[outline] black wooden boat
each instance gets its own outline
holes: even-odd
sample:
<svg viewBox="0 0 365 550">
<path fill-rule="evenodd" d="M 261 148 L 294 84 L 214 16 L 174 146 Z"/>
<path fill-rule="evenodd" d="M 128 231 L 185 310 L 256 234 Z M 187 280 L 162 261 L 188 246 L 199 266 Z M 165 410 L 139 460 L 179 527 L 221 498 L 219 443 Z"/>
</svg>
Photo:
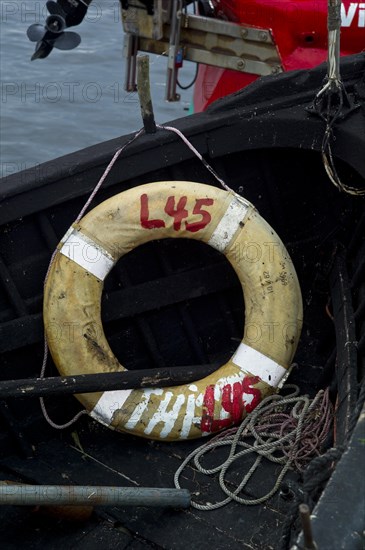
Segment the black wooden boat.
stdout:
<svg viewBox="0 0 365 550">
<path fill-rule="evenodd" d="M 363 198 L 339 192 L 327 177 L 321 154 L 325 123 L 313 110 L 313 98 L 322 85 L 325 67 L 266 78 L 216 103 L 206 112 L 172 122 L 183 133 L 233 189 L 253 203 L 282 238 L 295 264 L 303 294 L 304 325 L 290 381 L 312 397 L 321 388 L 330 387 L 331 398 L 336 407 L 334 426 L 320 459 L 314 459 L 302 476 L 290 470 L 284 487 L 263 505 L 243 507 L 235 502 L 215 511 L 153 509 L 146 507 L 97 507 L 87 520 L 72 523 L 61 516 L 45 517 L 35 508 L 2 506 L 0 530 L 3 548 L 58 548 L 73 547 L 166 548 L 236 548 L 269 549 L 289 548 L 298 535 L 298 503 L 306 502 L 315 508 L 311 523 L 318 549 L 361 548 L 364 540 L 364 465 L 365 253 L 365 222 Z M 222 255 L 197 242 L 168 239 L 143 245 L 121 260 L 106 282 L 102 308 L 105 332 L 116 357 L 130 370 L 186 365 L 193 365 L 199 379 L 199 365 L 220 364 L 232 354 L 243 333 L 243 299 L 237 277 Z M 6 381 L 38 377 L 43 356 L 43 330 L 42 317 L 43 283 L 52 252 L 80 210 L 114 154 L 132 136 L 123 136 L 3 179 L 0 183 L 1 252 L 0 261 L 0 318 L 1 380 Z M 23 483 L 173 487 L 173 475 L 185 456 L 200 442 L 167 443 L 144 440 L 111 431 L 85 416 L 65 431 L 56 431 L 45 422 L 37 399 L 9 396 L 0 403 L 0 479 Z M 216 180 L 176 135 L 159 129 L 155 134 L 141 136 L 122 153 L 91 206 L 126 189 L 153 181 L 186 180 L 217 185 Z M 347 94 L 344 110 L 333 127 L 332 153 L 339 177 L 355 190 L 365 185 L 365 56 L 361 54 L 342 60 L 342 76 Z M 47 397 L 48 412 L 56 422 L 66 422 L 81 407 L 72 395 Z M 212 500 L 217 497 L 213 478 L 208 481 L 191 467 L 186 474 L 186 487 Z M 250 497 L 259 496 L 271 485 L 277 468 L 269 462 L 248 490 Z M 46 375 L 58 376 L 50 360 Z M 306 544 L 299 534 L 297 549 Z"/>
</svg>

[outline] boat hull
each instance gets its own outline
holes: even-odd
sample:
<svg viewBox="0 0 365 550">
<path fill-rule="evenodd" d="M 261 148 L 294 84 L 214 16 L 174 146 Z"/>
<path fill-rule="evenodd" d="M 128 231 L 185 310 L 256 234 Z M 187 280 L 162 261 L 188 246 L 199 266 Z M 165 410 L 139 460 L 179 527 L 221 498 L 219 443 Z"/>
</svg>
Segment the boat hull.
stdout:
<svg viewBox="0 0 365 550">
<path fill-rule="evenodd" d="M 288 71 L 314 67 L 326 61 L 327 57 L 327 0 L 314 1 L 310 0 L 301 0 L 294 2 L 287 0 L 276 2 L 269 0 L 258 0 L 242 1 L 233 0 L 224 2 L 212 1 L 215 9 L 213 17 L 229 20 L 244 26 L 266 29 L 270 29 L 279 52 L 283 70 Z M 247 86 L 257 79 L 257 75 L 224 69 L 200 64 L 194 90 L 193 104 L 194 112 L 204 111 L 209 105 L 217 99 L 226 96 Z M 342 2 L 341 13 L 342 17 L 341 34 L 341 55 L 347 55 L 363 51 L 365 39 L 365 11 L 362 5 L 347 0 Z"/>
<path fill-rule="evenodd" d="M 362 427 L 357 421 L 362 409 L 364 350 L 364 294 L 365 221 L 363 199 L 339 192 L 328 178 L 320 155 L 325 124 L 310 108 L 325 75 L 325 66 L 310 71 L 287 73 L 266 79 L 216 103 L 203 113 L 170 123 L 186 136 L 227 183 L 253 204 L 281 237 L 295 265 L 303 297 L 305 322 L 289 381 L 311 397 L 326 386 L 336 407 L 335 432 L 330 429 L 316 483 L 310 469 L 302 476 L 293 470 L 287 474 L 285 485 L 263 505 L 244 507 L 235 502 L 212 512 L 123 507 L 95 508 L 94 515 L 71 525 L 58 508 L 45 518 L 41 509 L 2 507 L 1 538 L 11 548 L 31 543 L 34 548 L 96 547 L 153 548 L 217 547 L 290 548 L 297 536 L 296 505 L 305 499 L 315 506 L 315 536 L 324 549 L 332 550 L 334 540 L 361 540 L 363 518 L 353 511 L 362 510 L 361 481 L 349 484 L 362 469 L 363 451 L 358 434 Z M 221 254 L 202 243 L 181 239 L 169 239 L 141 245 L 118 262 L 106 280 L 102 301 L 102 321 L 107 340 L 118 360 L 130 370 L 191 365 L 199 375 L 200 365 L 224 363 L 236 349 L 244 331 L 242 290 L 234 272 Z M 0 251 L 0 336 L 2 381 L 38 377 L 43 357 L 43 282 L 53 250 L 77 216 L 116 150 L 129 141 L 131 136 L 122 137 L 3 179 L 0 186 Z M 156 442 L 114 432 L 85 416 L 61 433 L 47 425 L 36 398 L 7 398 L 1 405 L 0 466 L 2 479 L 38 485 L 73 484 L 89 486 L 172 487 L 174 473 L 197 442 Z M 160 129 L 155 135 L 144 135 L 124 150 L 90 207 L 124 191 L 152 181 L 187 180 L 219 185 L 194 153 L 174 134 Z M 361 54 L 342 62 L 343 81 L 354 106 L 336 125 L 332 151 L 336 168 L 345 182 L 361 189 L 365 182 L 363 81 L 365 58 Z M 203 502 L 215 502 L 222 497 L 216 475 L 207 479 L 193 467 L 188 469 L 183 484 Z M 81 407 L 71 395 L 46 397 L 46 407 L 53 421 L 65 424 Z M 247 497 L 258 498 L 273 487 L 278 471 L 278 464 L 266 463 L 247 490 Z M 51 359 L 47 366 L 47 375 L 58 376 Z M 238 472 L 232 472 L 232 486 L 239 484 Z M 72 339 L 72 324 L 64 328 Z M 334 446 L 335 454 L 325 454 Z M 253 465 L 248 458 L 243 467 Z"/>
</svg>

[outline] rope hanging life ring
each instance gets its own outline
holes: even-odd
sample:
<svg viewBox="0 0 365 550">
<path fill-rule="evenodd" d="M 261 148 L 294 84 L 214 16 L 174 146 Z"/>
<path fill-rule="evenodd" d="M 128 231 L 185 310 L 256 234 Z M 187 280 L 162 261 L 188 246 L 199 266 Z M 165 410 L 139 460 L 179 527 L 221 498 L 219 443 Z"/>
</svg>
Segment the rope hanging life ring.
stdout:
<svg viewBox="0 0 365 550">
<path fill-rule="evenodd" d="M 101 320 L 101 297 L 104 279 L 119 258 L 139 245 L 152 240 L 166 238 L 190 238 L 205 242 L 225 255 L 235 270 L 242 285 L 245 304 L 245 333 L 242 341 L 229 361 L 209 376 L 193 383 L 173 387 L 112 391 L 77 395 L 79 400 L 96 420 L 114 429 L 153 439 L 172 440 L 197 438 L 236 424 L 266 396 L 276 391 L 286 378 L 298 341 L 302 324 L 302 305 L 300 288 L 293 264 L 280 239 L 249 202 L 233 193 L 199 183 L 180 181 L 163 181 L 143 185 L 123 192 L 98 205 L 68 231 L 60 243 L 46 283 L 44 303 L 44 321 L 48 344 L 56 366 L 62 375 L 119 371 L 125 370 L 113 354 L 104 335 Z"/>
</svg>

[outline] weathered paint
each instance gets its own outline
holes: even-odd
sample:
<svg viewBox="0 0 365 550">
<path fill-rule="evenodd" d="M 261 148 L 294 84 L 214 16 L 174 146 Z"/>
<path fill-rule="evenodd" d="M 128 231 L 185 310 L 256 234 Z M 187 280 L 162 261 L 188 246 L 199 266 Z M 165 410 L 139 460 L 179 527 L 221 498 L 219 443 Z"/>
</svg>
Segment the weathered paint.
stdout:
<svg viewBox="0 0 365 550">
<path fill-rule="evenodd" d="M 209 385 L 206 389 L 203 401 L 203 408 L 201 426 L 201 431 L 209 433 L 219 431 L 239 422 L 243 418 L 244 414 L 252 411 L 261 400 L 261 394 L 260 390 L 254 387 L 260 380 L 258 376 L 247 376 L 241 381 L 225 384 L 219 392 L 219 398 L 217 398 L 217 386 L 213 385 Z M 216 418 L 215 412 L 217 401 L 222 410 L 229 414 Z"/>
<path fill-rule="evenodd" d="M 298 340 L 302 313 L 300 291 L 294 268 L 279 238 L 248 202 L 241 198 L 216 188 L 192 182 L 158 182 L 129 190 L 102 203 L 81 220 L 76 229 L 91 242 L 98 243 L 115 261 L 137 246 L 149 241 L 169 237 L 187 237 L 207 243 L 223 252 L 234 268 L 242 284 L 245 300 L 245 328 L 260 327 L 259 337 L 252 342 L 250 331 L 246 330 L 242 343 L 235 354 L 226 364 L 209 376 L 194 383 L 168 388 L 153 388 L 78 395 L 80 400 L 97 420 L 118 430 L 156 439 L 173 440 L 200 437 L 236 423 L 264 397 L 276 390 L 275 386 L 287 372 Z M 91 373 L 123 370 L 109 347 L 100 322 L 100 304 L 102 285 L 96 276 L 91 276 L 87 268 L 77 264 L 61 253 L 55 257 L 46 286 L 44 316 L 48 337 L 52 327 L 57 321 L 69 324 L 78 321 L 81 330 L 75 331 L 72 341 L 63 333 L 56 339 L 49 339 L 51 353 L 61 373 L 67 375 L 75 374 L 75 368 Z M 285 340 L 276 337 L 285 333 Z M 271 335 L 275 327 L 275 339 Z"/>
<path fill-rule="evenodd" d="M 167 197 L 163 211 L 173 219 L 173 231 L 180 231 L 182 227 L 182 222 L 191 215 L 187 209 L 188 197 L 185 195 L 178 197 L 171 195 Z M 214 206 L 214 199 L 208 197 L 195 199 L 195 204 L 192 211 L 192 216 L 200 216 L 201 218 L 196 221 L 189 222 L 185 220 L 185 229 L 190 232 L 195 233 L 205 228 L 210 222 L 212 218 L 211 213 L 202 207 Z M 159 218 L 150 219 L 149 202 L 149 197 L 147 193 L 143 193 L 140 198 L 140 224 L 143 229 L 149 229 L 165 228 L 166 224 L 164 220 Z"/>
</svg>

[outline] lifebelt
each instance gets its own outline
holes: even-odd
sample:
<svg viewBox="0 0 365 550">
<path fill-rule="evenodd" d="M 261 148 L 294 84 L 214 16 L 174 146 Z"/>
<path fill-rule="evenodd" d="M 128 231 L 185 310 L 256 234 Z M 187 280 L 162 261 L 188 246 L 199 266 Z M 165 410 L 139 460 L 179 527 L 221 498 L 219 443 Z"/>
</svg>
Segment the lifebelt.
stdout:
<svg viewBox="0 0 365 550">
<path fill-rule="evenodd" d="M 249 202 L 233 193 L 199 183 L 182 181 L 163 181 L 140 186 L 121 193 L 100 204 L 69 230 L 59 245 L 45 286 L 44 319 L 48 344 L 56 366 L 62 375 L 71 375 L 125 370 L 113 354 L 104 335 L 101 320 L 100 305 L 104 279 L 119 258 L 139 245 L 151 240 L 167 238 L 187 238 L 203 241 L 223 253 L 236 271 L 242 285 L 245 304 L 245 333 L 242 341 L 229 361 L 209 376 L 193 383 L 174 387 L 110 391 L 77 396 L 93 418 L 114 429 L 153 439 L 170 440 L 197 438 L 236 424 L 266 396 L 276 391 L 287 375 L 298 341 L 302 323 L 302 305 L 300 288 L 293 264 L 280 239 Z"/>
</svg>

